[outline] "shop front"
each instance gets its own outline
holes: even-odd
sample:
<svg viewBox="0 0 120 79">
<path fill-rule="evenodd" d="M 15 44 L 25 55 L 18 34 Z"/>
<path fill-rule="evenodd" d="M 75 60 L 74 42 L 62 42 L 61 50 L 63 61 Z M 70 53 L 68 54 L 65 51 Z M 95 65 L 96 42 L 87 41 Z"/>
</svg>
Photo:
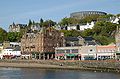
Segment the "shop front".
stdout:
<svg viewBox="0 0 120 79">
<path fill-rule="evenodd" d="M 55 54 L 55 58 L 58 60 L 65 60 L 66 58 L 64 54 L 65 53 L 60 53 L 62 54 Z"/>
<path fill-rule="evenodd" d="M 66 59 L 69 60 L 79 60 L 79 58 L 78 54 L 77 54 L 69 53 L 71 54 L 66 54 Z"/>
<path fill-rule="evenodd" d="M 117 52 L 116 55 L 116 59 L 119 60 L 120 60 L 120 52 Z"/>
</svg>

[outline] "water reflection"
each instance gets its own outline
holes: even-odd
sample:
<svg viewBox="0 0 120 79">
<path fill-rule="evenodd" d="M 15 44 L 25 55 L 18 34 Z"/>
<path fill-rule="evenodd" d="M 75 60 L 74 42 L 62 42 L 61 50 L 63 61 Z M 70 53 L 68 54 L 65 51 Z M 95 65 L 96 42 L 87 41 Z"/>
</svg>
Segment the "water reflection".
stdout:
<svg viewBox="0 0 120 79">
<path fill-rule="evenodd" d="M 51 70 L 39 69 L 33 68 L 35 69 L 27 68 L 0 68 L 0 79 L 120 79 L 120 75 L 116 73 L 99 72 L 81 71 L 65 70 Z"/>
</svg>

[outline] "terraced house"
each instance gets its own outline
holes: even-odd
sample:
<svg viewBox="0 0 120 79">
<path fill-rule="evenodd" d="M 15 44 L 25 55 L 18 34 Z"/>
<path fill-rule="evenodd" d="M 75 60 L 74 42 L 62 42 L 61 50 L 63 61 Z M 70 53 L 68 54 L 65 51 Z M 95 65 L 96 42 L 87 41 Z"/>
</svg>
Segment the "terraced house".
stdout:
<svg viewBox="0 0 120 79">
<path fill-rule="evenodd" d="M 35 33 L 31 32 L 27 33 L 24 34 L 21 40 L 21 47 L 22 57 L 27 58 L 43 59 L 53 59 L 54 57 L 55 51 L 55 47 L 59 47 L 63 46 L 64 39 L 64 35 L 60 32 L 59 31 L 52 28 L 43 28 L 39 31 L 41 32 Z"/>
</svg>

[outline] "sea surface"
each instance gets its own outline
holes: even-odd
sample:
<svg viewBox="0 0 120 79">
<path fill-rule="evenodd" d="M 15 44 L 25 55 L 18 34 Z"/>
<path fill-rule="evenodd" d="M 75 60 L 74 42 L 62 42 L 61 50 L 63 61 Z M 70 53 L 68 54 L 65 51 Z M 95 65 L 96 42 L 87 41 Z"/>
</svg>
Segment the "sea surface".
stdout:
<svg viewBox="0 0 120 79">
<path fill-rule="evenodd" d="M 0 68 L 0 79 L 120 79 L 120 74 L 118 73 L 102 72 L 88 71 L 72 70 L 51 70 L 45 69 L 29 68 Z"/>
</svg>

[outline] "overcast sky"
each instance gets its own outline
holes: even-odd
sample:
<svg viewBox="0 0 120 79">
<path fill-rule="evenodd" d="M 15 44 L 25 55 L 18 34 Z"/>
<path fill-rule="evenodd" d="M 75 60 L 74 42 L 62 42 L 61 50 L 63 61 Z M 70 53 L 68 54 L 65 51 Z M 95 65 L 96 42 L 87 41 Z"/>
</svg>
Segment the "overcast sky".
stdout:
<svg viewBox="0 0 120 79">
<path fill-rule="evenodd" d="M 62 18 L 67 17 L 69 17 L 71 12 L 86 11 L 90 11 L 92 10 L 97 11 L 101 11 L 106 12 L 112 14 L 116 14 L 120 13 L 120 0 L 0 0 L 0 27 L 5 28 L 3 29 L 8 30 L 9 25 L 13 23 L 13 22 L 17 23 L 26 24 L 28 23 L 29 19 L 34 20 L 37 22 L 41 18 L 43 18 L 45 20 L 50 19 L 54 21 L 59 22 Z"/>
</svg>

